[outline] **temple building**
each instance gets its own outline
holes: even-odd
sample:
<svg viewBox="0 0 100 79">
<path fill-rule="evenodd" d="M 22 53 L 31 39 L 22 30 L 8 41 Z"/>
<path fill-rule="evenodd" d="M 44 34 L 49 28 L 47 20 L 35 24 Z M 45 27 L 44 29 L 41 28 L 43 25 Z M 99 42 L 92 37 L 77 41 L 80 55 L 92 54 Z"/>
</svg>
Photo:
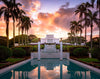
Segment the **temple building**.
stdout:
<svg viewBox="0 0 100 79">
<path fill-rule="evenodd" d="M 41 43 L 59 43 L 59 39 L 54 37 L 54 35 L 46 35 L 46 38 L 41 38 Z"/>
</svg>

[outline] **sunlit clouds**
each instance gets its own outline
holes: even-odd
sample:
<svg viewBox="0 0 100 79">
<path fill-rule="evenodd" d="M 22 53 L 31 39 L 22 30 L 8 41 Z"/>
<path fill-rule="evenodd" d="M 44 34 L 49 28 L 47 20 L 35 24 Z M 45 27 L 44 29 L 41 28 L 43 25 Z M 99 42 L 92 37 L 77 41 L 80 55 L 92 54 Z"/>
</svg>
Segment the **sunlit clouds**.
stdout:
<svg viewBox="0 0 100 79">
<path fill-rule="evenodd" d="M 78 15 L 77 17 L 74 13 L 75 9 L 76 11 L 77 5 L 70 1 L 64 0 L 65 1 L 61 0 L 63 1 L 58 1 L 58 4 L 57 1 L 54 1 L 54 3 L 49 1 L 48 2 L 45 0 L 19 0 L 21 1 L 17 0 L 17 2 L 19 2 L 23 4 L 24 5 L 19 8 L 23 9 L 26 13 L 34 22 L 32 25 L 32 28 L 30 28 L 29 33 L 29 34 L 33 34 L 37 36 L 38 37 L 42 38 L 44 37 L 48 34 L 55 34 L 53 35 L 57 38 L 66 38 L 68 37 L 67 33 L 70 32 L 70 21 L 74 20 L 78 20 Z M 6 26 L 2 15 L 2 18 L 0 18 L 0 35 L 5 36 L 6 34 Z M 13 28 L 11 20 L 9 26 L 10 27 L 9 32 L 10 30 L 10 38 L 14 37 L 13 36 L 12 31 Z M 16 35 L 18 35 L 18 31 L 16 26 Z M 98 30 L 97 27 L 94 27 L 95 32 Z M 80 2 L 83 2 L 81 1 L 77 2 L 80 4 Z M 72 3 L 74 7 L 71 7 Z M 53 11 L 52 13 L 51 11 L 51 7 Z M 86 3 L 86 0 L 82 1 L 84 2 L 85 1 Z M 55 7 L 57 8 L 55 11 Z M 84 32 L 83 30 L 83 34 L 84 36 Z M 96 36 L 97 33 L 95 33 Z M 46 10 L 48 11 L 44 11 L 45 10 Z M 52 1 L 54 0 L 50 0 Z M 48 7 L 48 10 L 47 9 Z M 90 29 L 89 30 L 90 32 Z"/>
</svg>

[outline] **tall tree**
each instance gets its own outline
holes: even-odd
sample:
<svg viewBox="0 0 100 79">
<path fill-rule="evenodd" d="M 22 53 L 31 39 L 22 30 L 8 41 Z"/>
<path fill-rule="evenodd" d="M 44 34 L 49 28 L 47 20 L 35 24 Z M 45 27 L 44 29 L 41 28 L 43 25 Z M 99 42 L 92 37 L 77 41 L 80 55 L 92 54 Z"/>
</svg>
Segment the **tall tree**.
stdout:
<svg viewBox="0 0 100 79">
<path fill-rule="evenodd" d="M 76 9 L 75 14 L 79 14 L 79 19 L 82 20 L 84 17 L 86 19 L 87 18 L 86 14 L 89 9 L 87 8 L 91 7 L 91 4 L 87 2 L 86 3 L 82 3 L 82 4 L 78 6 L 77 11 Z M 84 26 L 85 30 L 85 41 L 87 38 L 86 39 L 87 30 L 87 26 L 86 25 Z M 86 40 L 85 43 L 86 45 Z M 82 22 L 83 21 L 81 21 L 81 22 Z"/>
<path fill-rule="evenodd" d="M 16 0 L 12 0 L 11 15 L 12 15 L 13 23 L 13 44 L 15 47 L 15 20 L 18 19 L 19 13 L 20 10 L 18 6 L 22 6 L 21 5 L 20 3 L 16 3 Z"/>
<path fill-rule="evenodd" d="M 31 27 L 31 23 L 33 23 L 32 19 L 31 21 L 29 17 L 26 17 L 25 30 L 26 32 L 27 30 L 27 39 L 26 40 L 28 44 L 28 31 Z"/>
<path fill-rule="evenodd" d="M 3 13 L 4 15 L 4 19 L 6 23 L 6 29 L 7 41 L 7 47 L 9 47 L 9 20 L 11 17 L 11 0 L 10 1 L 6 0 L 1 0 L 4 4 L 6 6 L 1 7 L 0 10 L 0 17 L 1 17 Z"/>
<path fill-rule="evenodd" d="M 98 26 L 99 30 L 99 49 L 100 47 L 100 0 L 95 0 L 91 0 L 92 6 L 93 8 L 94 6 L 94 2 L 96 1 L 97 7 L 97 8 L 99 11 L 99 22 Z"/>
<path fill-rule="evenodd" d="M 95 24 L 93 23 L 98 24 L 98 20 L 99 20 L 97 17 L 98 11 L 97 11 L 93 13 L 92 12 L 90 9 L 87 14 L 89 22 L 90 22 L 91 33 L 90 37 L 91 43 L 91 51 L 92 49 L 92 45 L 93 47 L 92 42 L 92 38 L 93 28 L 93 24 Z"/>
<path fill-rule="evenodd" d="M 71 28 L 70 27 L 71 31 L 75 33 L 76 41 L 76 45 L 77 43 L 77 34 L 78 36 L 79 32 L 82 32 L 82 24 L 81 26 L 80 22 L 74 21 L 72 21 L 70 22 Z"/>
<path fill-rule="evenodd" d="M 24 17 L 26 13 L 22 10 L 19 10 L 18 21 L 17 28 L 18 26 L 18 30 L 19 40 L 18 38 L 19 42 L 19 46 L 20 44 L 20 38 L 21 40 L 20 32 L 22 28 L 21 25 L 22 27 L 23 21 L 23 17 Z M 22 39 L 22 41 L 23 41 L 23 40 Z"/>
</svg>

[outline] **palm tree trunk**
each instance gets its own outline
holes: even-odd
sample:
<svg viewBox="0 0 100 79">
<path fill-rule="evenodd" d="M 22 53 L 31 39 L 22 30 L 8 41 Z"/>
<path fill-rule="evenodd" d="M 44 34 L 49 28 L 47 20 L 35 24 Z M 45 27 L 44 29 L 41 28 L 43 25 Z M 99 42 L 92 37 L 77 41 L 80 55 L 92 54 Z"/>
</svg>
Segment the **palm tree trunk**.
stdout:
<svg viewBox="0 0 100 79">
<path fill-rule="evenodd" d="M 26 29 L 25 32 L 25 46 L 26 44 L 26 38 L 27 40 L 26 35 Z"/>
<path fill-rule="evenodd" d="M 80 33 L 80 46 L 82 41 L 81 38 L 81 31 Z"/>
<path fill-rule="evenodd" d="M 100 22 L 99 24 L 99 49 L 100 47 Z"/>
<path fill-rule="evenodd" d="M 9 49 L 9 22 L 7 20 L 6 25 L 6 29 L 7 41 L 7 46 Z"/>
<path fill-rule="evenodd" d="M 99 28 L 99 49 L 100 47 L 100 19 L 99 22 L 99 26 L 98 24 Z M 99 7 L 99 20 L 100 18 L 100 5 Z"/>
<path fill-rule="evenodd" d="M 77 44 L 77 32 L 76 34 L 76 46 Z"/>
<path fill-rule="evenodd" d="M 18 28 L 18 36 L 19 34 L 18 43 L 20 46 L 20 28 Z"/>
<path fill-rule="evenodd" d="M 28 29 L 27 32 L 27 45 L 29 43 L 28 38 Z"/>
<path fill-rule="evenodd" d="M 87 34 L 86 36 L 87 32 L 87 27 L 85 25 L 85 44 L 86 46 L 87 36 Z"/>
<path fill-rule="evenodd" d="M 23 28 L 22 30 L 22 46 L 23 44 Z"/>
<path fill-rule="evenodd" d="M 13 20 L 13 45 L 15 48 L 15 20 Z"/>
<path fill-rule="evenodd" d="M 92 41 L 92 35 L 93 29 L 93 25 L 91 23 L 91 34 L 90 38 L 91 42 L 91 51 L 92 49 L 93 44 Z"/>
</svg>

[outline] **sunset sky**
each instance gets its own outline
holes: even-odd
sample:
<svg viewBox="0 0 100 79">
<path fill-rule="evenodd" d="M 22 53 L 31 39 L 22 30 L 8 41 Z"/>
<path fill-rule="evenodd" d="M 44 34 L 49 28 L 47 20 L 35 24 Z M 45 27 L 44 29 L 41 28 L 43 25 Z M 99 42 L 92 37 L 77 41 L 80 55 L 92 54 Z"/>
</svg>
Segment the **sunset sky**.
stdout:
<svg viewBox="0 0 100 79">
<path fill-rule="evenodd" d="M 29 34 L 33 34 L 37 36 L 38 37 L 42 38 L 46 36 L 48 34 L 55 34 L 53 35 L 57 38 L 64 38 L 64 39 L 68 37 L 67 33 L 71 31 L 69 30 L 70 26 L 70 21 L 74 20 L 78 20 L 78 16 L 79 15 L 75 16 L 74 12 L 79 4 L 84 3 L 82 2 L 91 1 L 89 0 L 16 0 L 16 1 L 21 3 L 24 5 L 21 7 L 20 8 L 24 9 L 28 16 L 32 17 L 30 18 L 35 22 L 32 24 L 32 28 L 30 28 L 29 33 Z M 0 19 L 0 36 L 4 36 L 6 35 L 5 30 L 5 28 L 6 26 L 2 16 Z M 12 20 L 10 20 L 10 38 L 12 38 L 12 28 L 13 30 L 12 24 Z M 98 29 L 95 25 L 94 27 L 94 31 L 93 35 L 96 36 L 98 35 Z M 90 35 L 90 28 L 88 28 L 88 35 Z M 0 2 L 0 7 L 3 6 L 3 3 Z M 16 35 L 18 35 L 18 31 L 17 31 L 18 29 L 16 28 Z M 84 35 L 84 30 L 83 32 L 83 37 Z M 89 37 L 88 38 L 89 40 Z"/>
</svg>

